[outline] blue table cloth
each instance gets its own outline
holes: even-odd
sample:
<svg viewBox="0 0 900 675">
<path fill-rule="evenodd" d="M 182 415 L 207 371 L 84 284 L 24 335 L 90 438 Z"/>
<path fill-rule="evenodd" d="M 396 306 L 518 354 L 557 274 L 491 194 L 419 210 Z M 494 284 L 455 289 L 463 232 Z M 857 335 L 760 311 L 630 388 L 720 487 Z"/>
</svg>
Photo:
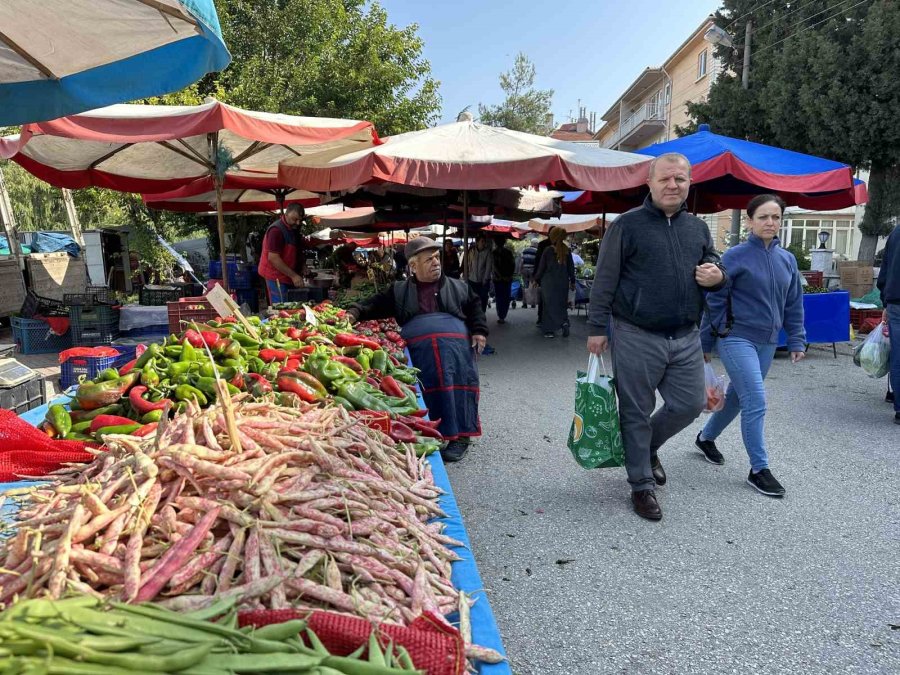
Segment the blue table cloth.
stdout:
<svg viewBox="0 0 900 675">
<path fill-rule="evenodd" d="M 808 344 L 824 343 L 848 342 L 850 338 L 850 294 L 846 291 L 835 291 L 827 293 L 804 294 L 803 298 L 804 308 L 804 324 L 806 331 L 806 340 Z M 787 335 L 783 329 L 779 337 L 779 347 L 787 346 Z"/>
</svg>

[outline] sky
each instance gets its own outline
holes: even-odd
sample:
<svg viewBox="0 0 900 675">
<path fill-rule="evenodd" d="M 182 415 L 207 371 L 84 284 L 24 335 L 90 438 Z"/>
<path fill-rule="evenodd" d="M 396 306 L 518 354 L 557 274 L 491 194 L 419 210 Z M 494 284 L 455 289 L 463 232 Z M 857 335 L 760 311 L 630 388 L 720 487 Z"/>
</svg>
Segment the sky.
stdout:
<svg viewBox="0 0 900 675">
<path fill-rule="evenodd" d="M 652 0 L 381 0 L 391 23 L 402 27 L 416 22 L 424 42 L 424 56 L 430 61 L 434 78 L 439 80 L 443 106 L 440 123 L 452 122 L 467 105 L 477 115 L 477 104 L 498 104 L 503 98 L 498 76 L 511 68 L 517 52 L 524 52 L 536 66 L 536 88 L 554 90 L 553 111 L 557 123 L 568 121 L 570 113 L 576 117 L 579 103 L 601 116 L 646 66 L 659 66 L 719 5 L 718 0 L 681 0 L 674 2 Z"/>
</svg>

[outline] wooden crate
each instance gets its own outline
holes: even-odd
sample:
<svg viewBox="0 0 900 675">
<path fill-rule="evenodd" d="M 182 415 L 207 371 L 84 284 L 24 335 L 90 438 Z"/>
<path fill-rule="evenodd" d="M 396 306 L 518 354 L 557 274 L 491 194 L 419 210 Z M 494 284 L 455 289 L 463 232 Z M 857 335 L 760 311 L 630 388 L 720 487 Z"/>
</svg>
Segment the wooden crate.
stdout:
<svg viewBox="0 0 900 675">
<path fill-rule="evenodd" d="M 24 303 L 26 293 L 22 274 L 14 257 L 0 258 L 0 316 L 8 316 L 19 311 Z"/>
<path fill-rule="evenodd" d="M 72 293 L 81 292 L 89 283 L 86 266 L 83 259 L 73 258 L 66 253 L 33 253 L 26 258 L 26 266 L 29 272 L 31 287 L 38 295 L 62 301 L 64 293 Z"/>
</svg>

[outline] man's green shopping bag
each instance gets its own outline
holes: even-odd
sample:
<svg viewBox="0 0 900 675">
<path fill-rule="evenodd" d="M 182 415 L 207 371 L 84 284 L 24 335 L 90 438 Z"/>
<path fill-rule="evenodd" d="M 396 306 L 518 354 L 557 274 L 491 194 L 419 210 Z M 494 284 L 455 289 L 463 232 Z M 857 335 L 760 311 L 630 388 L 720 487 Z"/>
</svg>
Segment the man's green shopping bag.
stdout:
<svg viewBox="0 0 900 675">
<path fill-rule="evenodd" d="M 576 392 L 575 413 L 568 439 L 568 446 L 577 462 L 585 469 L 606 468 L 624 466 L 624 451 L 621 436 L 614 381 L 606 372 L 605 363 L 595 355 L 591 354 L 587 372 L 578 371 L 576 381 Z"/>
</svg>

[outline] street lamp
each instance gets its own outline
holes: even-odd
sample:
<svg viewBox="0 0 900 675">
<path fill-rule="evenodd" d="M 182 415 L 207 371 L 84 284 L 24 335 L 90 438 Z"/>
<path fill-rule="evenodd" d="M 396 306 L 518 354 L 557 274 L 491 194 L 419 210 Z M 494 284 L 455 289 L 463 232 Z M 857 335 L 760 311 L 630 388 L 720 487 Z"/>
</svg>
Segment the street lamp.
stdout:
<svg viewBox="0 0 900 675">
<path fill-rule="evenodd" d="M 820 243 L 819 249 L 823 250 L 826 249 L 826 243 L 830 237 L 830 232 L 822 230 L 818 234 L 818 239 Z"/>
<path fill-rule="evenodd" d="M 704 35 L 704 40 L 715 45 L 721 45 L 734 50 L 735 45 L 730 35 L 720 27 L 717 25 L 713 25 Z"/>
</svg>

